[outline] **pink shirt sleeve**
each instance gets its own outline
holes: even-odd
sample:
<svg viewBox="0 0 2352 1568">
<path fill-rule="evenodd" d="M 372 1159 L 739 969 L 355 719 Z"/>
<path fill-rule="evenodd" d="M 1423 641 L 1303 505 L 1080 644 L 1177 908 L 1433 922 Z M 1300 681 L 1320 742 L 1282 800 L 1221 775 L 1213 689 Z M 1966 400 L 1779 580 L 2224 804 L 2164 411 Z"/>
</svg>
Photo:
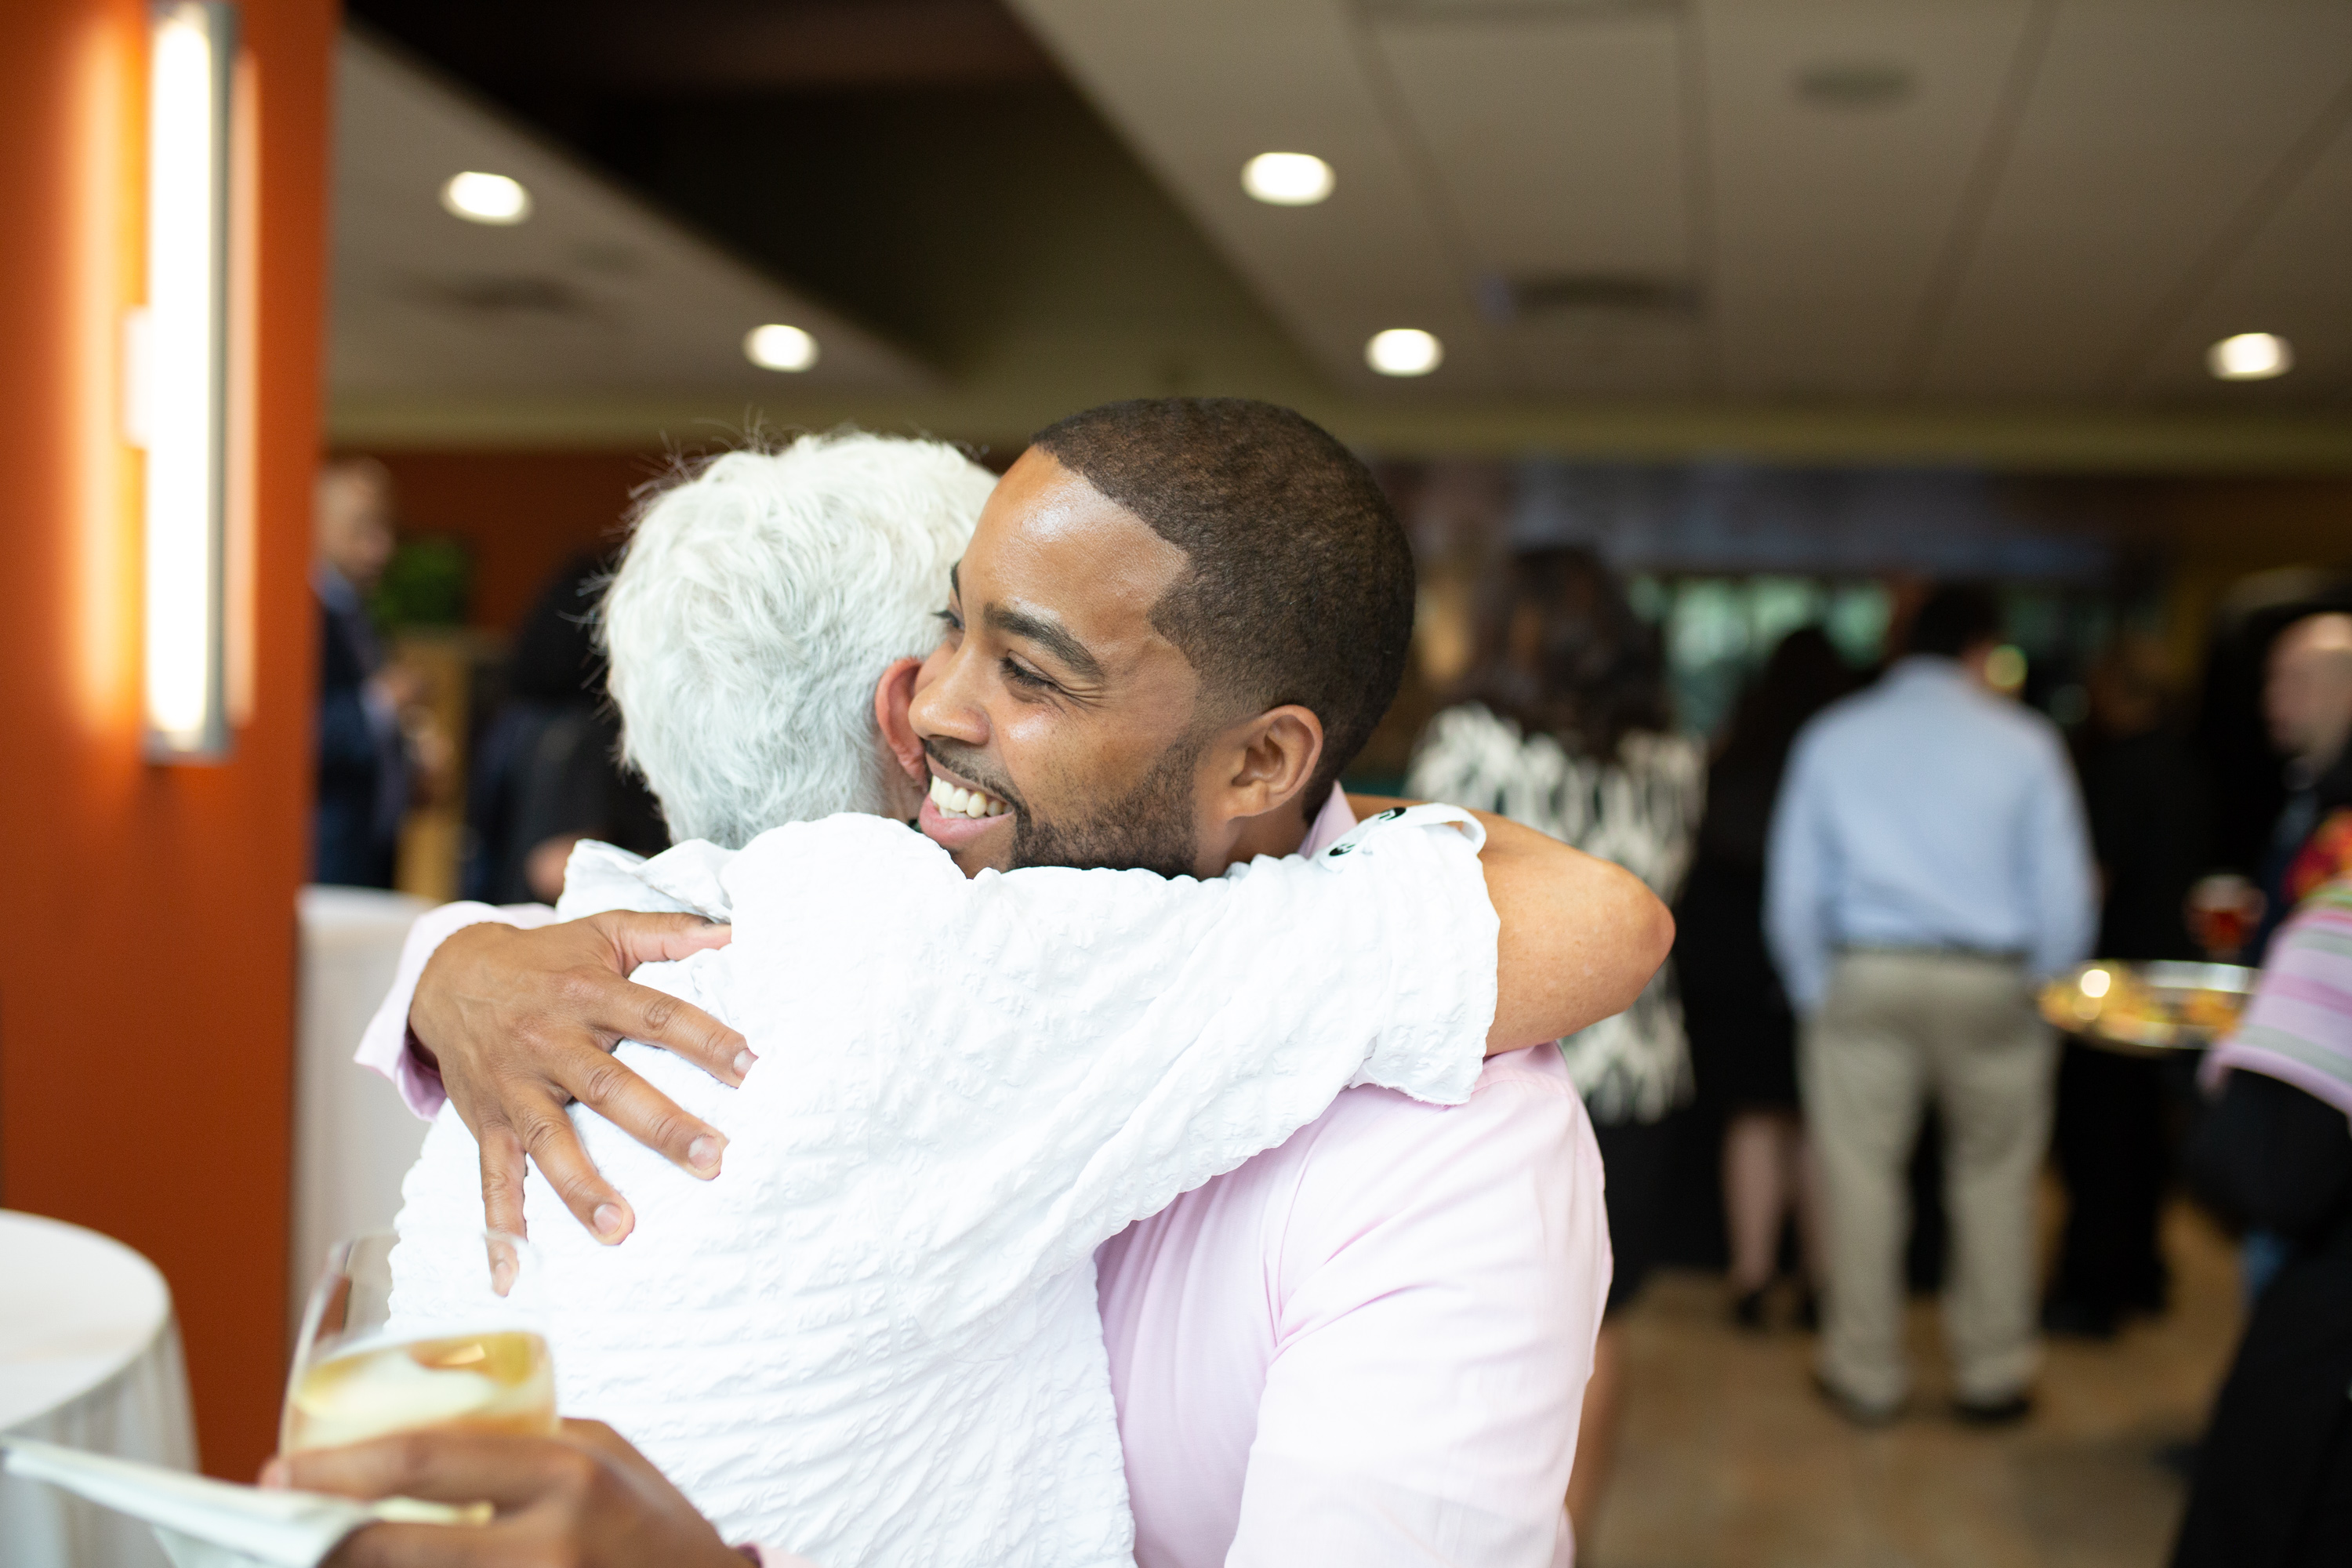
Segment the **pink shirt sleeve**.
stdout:
<svg viewBox="0 0 2352 1568">
<path fill-rule="evenodd" d="M 556 910 L 545 905 L 492 906 L 477 902 L 457 902 L 435 908 L 417 918 L 408 932 L 392 988 L 369 1022 L 353 1060 L 392 1079 L 411 1110 L 422 1119 L 432 1120 L 446 1099 L 438 1071 L 411 1050 L 407 1019 L 422 971 L 439 945 L 456 931 L 472 924 L 497 921 L 530 929 L 557 922 Z"/>
<path fill-rule="evenodd" d="M 1300 1186 L 1279 1247 L 1283 1300 L 1227 1568 L 1290 1568 L 1315 1562 L 1375 1568 L 1571 1563 L 1574 1552 L 1563 1506 L 1581 1400 L 1611 1272 L 1600 1157 L 1586 1116 L 1556 1055 L 1540 1047 L 1517 1058 L 1468 1105 L 1399 1124 L 1410 1137 L 1326 1138 Z"/>
</svg>

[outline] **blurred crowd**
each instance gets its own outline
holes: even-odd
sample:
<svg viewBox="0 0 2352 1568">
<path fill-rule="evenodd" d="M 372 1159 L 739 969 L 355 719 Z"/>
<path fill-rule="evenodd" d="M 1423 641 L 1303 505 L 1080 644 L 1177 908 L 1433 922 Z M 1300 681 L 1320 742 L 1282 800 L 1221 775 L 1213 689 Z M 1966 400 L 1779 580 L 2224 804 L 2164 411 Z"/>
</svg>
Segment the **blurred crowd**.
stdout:
<svg viewBox="0 0 2352 1568">
<path fill-rule="evenodd" d="M 389 616 L 373 599 L 394 557 L 396 506 L 390 473 L 372 458 L 348 458 L 325 466 L 317 485 L 314 584 L 321 613 L 312 880 L 382 889 L 415 882 L 420 890 L 500 904 L 555 900 L 572 846 L 586 837 L 652 855 L 669 842 L 657 805 L 640 780 L 618 763 L 618 721 L 605 695 L 604 660 L 594 634 L 594 609 L 614 563 L 610 553 L 583 552 L 560 564 L 497 659 L 462 671 L 468 686 L 457 724 L 431 700 L 433 681 L 418 661 L 384 644 Z M 400 872 L 404 826 L 417 809 L 446 800 L 462 811 L 450 886 Z"/>
<path fill-rule="evenodd" d="M 2021 702 L 1999 597 L 1982 586 L 1951 584 L 1919 595 L 1878 670 L 1853 669 L 1818 626 L 1792 630 L 1769 652 L 1710 751 L 1676 729 L 1662 645 L 1603 563 L 1580 548 L 1518 554 L 1495 578 L 1468 673 L 1420 736 L 1406 792 L 1507 814 L 1634 870 L 1677 908 L 1676 956 L 1632 1011 L 1560 1043 L 1601 1140 L 1615 1270 L 1612 1320 L 1633 1300 L 1665 1246 L 1667 1194 L 1691 1150 L 1668 1131 L 1696 1095 L 1717 1112 L 1730 1316 L 1759 1332 L 1784 1317 L 1819 1334 L 1814 1377 L 1822 1398 L 1861 1426 L 1896 1420 L 1909 1403 L 1901 1314 L 1906 1282 L 1937 1275 L 1957 1419 L 2001 1426 L 2030 1414 L 2044 1331 L 2102 1339 L 2168 1301 L 2159 1214 L 2180 1178 L 2243 1238 L 2252 1321 L 2202 1446 L 2177 1563 L 2352 1561 L 2352 618 L 2323 593 L 2277 600 L 2219 627 L 2202 718 L 2192 727 L 2160 644 L 2120 636 L 2085 674 L 2086 710 L 2068 732 Z M 2053 1034 L 2035 1008 L 2039 986 L 2092 957 L 2114 962 L 2211 961 L 2265 968 L 2249 1022 L 2195 1084 L 2195 1065 Z M 1580 1538 L 1591 1539 L 1624 1400 L 1612 1323 L 1604 1323 L 1570 1499 Z M 2045 1169 L 2064 1189 L 2067 1216 L 2054 1258 L 2037 1257 L 2035 1211 Z"/>
</svg>

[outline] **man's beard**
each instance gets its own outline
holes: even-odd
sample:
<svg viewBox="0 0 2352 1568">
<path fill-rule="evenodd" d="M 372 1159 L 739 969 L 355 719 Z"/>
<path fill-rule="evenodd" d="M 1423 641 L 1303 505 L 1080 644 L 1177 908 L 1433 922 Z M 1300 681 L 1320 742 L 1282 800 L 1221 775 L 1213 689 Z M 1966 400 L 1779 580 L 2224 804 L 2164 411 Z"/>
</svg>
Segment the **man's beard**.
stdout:
<svg viewBox="0 0 2352 1568">
<path fill-rule="evenodd" d="M 1194 775 L 1205 737 L 1193 732 L 1167 747 L 1135 787 L 1111 805 L 1066 819 L 1046 821 L 987 771 L 973 769 L 976 758 L 953 743 L 927 739 L 926 749 L 946 766 L 1013 806 L 1016 816 L 1011 865 L 1014 868 L 1049 866 L 1079 868 L 1148 869 L 1168 877 L 1193 875 L 1198 860 L 1193 813 Z"/>
</svg>

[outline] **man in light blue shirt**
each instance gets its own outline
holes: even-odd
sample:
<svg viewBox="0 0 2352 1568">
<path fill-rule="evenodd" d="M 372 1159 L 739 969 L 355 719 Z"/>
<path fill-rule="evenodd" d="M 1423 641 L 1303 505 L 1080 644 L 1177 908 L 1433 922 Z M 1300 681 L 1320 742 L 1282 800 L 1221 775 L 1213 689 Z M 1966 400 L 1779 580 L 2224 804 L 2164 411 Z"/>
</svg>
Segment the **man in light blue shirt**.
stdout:
<svg viewBox="0 0 2352 1568">
<path fill-rule="evenodd" d="M 1801 1018 L 1801 1079 L 1826 1201 L 1832 1254 L 1818 1374 L 1829 1397 L 1859 1421 L 1892 1419 L 1909 1388 L 1902 1347 L 1902 1249 L 1907 1226 L 1906 1173 L 1923 1108 L 1933 1098 L 1946 1131 L 1947 1190 L 1954 1242 L 1943 1317 L 1961 1416 L 1995 1422 L 2024 1415 L 2039 1359 L 2033 1311 L 2032 1207 L 2035 1174 L 2047 1149 L 2053 1090 L 2055 1041 L 2032 1007 L 2035 983 L 2086 956 L 2097 920 L 2092 860 L 2076 785 L 2057 731 L 2044 719 L 1992 690 L 1984 670 L 2000 637 L 1999 605 L 1983 589 L 1947 586 L 1930 597 L 1913 623 L 1909 653 L 1874 687 L 1823 711 L 1799 734 L 1775 812 L 1767 866 L 1766 931 L 1786 990 Z"/>
</svg>

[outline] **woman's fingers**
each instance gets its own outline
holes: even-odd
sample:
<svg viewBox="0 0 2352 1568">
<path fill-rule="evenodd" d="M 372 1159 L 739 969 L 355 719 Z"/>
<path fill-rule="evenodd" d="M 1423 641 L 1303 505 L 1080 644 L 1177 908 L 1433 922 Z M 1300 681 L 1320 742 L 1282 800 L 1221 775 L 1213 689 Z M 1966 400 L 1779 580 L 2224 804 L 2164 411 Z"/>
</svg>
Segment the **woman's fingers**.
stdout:
<svg viewBox="0 0 2352 1568">
<path fill-rule="evenodd" d="M 458 1504 L 489 1502 L 496 1519 L 481 1527 L 378 1523 L 356 1531 L 329 1560 L 331 1568 L 740 1568 L 742 1560 L 648 1460 L 601 1424 L 566 1421 L 556 1437 L 527 1437 L 444 1429 L 414 1433 L 349 1447 L 273 1459 L 266 1483 L 361 1497 L 404 1496 Z"/>
<path fill-rule="evenodd" d="M 583 1496 L 597 1480 L 598 1457 L 576 1445 L 553 1438 L 522 1440 L 511 1436 L 441 1428 L 398 1434 L 356 1445 L 278 1456 L 265 1473 L 268 1484 L 368 1500 L 405 1496 L 458 1505 L 488 1501 L 502 1513 L 523 1508 L 550 1495 Z"/>
<path fill-rule="evenodd" d="M 324 1562 L 321 1568 L 528 1568 L 530 1559 L 517 1552 L 509 1532 L 495 1525 L 483 1529 L 457 1531 L 446 1526 L 404 1523 L 377 1523 L 362 1527 L 346 1538 Z"/>
</svg>

